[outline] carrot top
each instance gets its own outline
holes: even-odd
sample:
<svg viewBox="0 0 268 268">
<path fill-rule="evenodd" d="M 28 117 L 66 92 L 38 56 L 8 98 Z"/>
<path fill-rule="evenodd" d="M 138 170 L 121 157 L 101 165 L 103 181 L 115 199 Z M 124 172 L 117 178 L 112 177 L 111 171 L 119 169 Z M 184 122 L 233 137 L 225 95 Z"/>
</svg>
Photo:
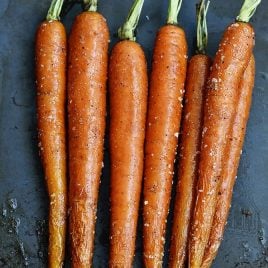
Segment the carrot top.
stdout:
<svg viewBox="0 0 268 268">
<path fill-rule="evenodd" d="M 83 0 L 84 8 L 86 11 L 90 11 L 95 12 L 97 11 L 97 8 L 98 0 Z"/>
<path fill-rule="evenodd" d="M 63 0 L 52 0 L 51 3 L 50 7 L 47 14 L 46 19 L 47 21 L 58 20 L 60 19 L 60 15 L 63 3 Z"/>
<path fill-rule="evenodd" d="M 244 2 L 238 16 L 237 15 L 236 21 L 244 22 L 248 23 L 251 18 L 254 14 L 258 5 L 261 3 L 261 0 L 244 0 Z"/>
<path fill-rule="evenodd" d="M 145 0 L 135 0 L 130 10 L 126 20 L 122 27 L 120 27 L 118 31 L 118 35 L 121 40 L 129 40 L 134 41 L 136 40 L 135 33 L 136 28 L 138 23 L 142 8 L 144 1 Z"/>
<path fill-rule="evenodd" d="M 208 41 L 208 37 L 207 24 L 206 17 L 210 1 L 202 0 L 198 3 L 196 7 L 197 27 L 197 54 L 205 54 L 206 49 Z"/>
<path fill-rule="evenodd" d="M 171 24 L 176 25 L 178 24 L 178 20 L 177 19 L 179 12 L 181 8 L 182 0 L 169 0 L 168 15 L 167 20 L 167 24 Z"/>
</svg>

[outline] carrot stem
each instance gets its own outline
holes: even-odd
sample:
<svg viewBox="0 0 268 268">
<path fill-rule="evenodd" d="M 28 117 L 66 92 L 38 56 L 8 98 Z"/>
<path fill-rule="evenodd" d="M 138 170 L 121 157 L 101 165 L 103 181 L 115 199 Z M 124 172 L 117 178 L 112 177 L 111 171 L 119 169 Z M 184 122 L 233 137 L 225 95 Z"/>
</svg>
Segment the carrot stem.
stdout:
<svg viewBox="0 0 268 268">
<path fill-rule="evenodd" d="M 120 27 L 118 31 L 118 35 L 121 40 L 128 40 L 135 41 L 136 39 L 135 34 L 135 30 L 137 26 L 141 12 L 144 1 L 145 0 L 135 0 L 130 10 L 126 20 L 122 27 Z"/>
<path fill-rule="evenodd" d="M 59 20 L 61 18 L 59 17 L 60 15 L 63 3 L 63 0 L 52 0 L 51 3 L 50 7 L 47 14 L 46 19 L 49 21 L 55 20 Z"/>
<path fill-rule="evenodd" d="M 202 0 L 197 5 L 197 49 L 197 54 L 205 54 L 208 41 L 208 37 L 207 24 L 206 17 L 210 1 Z"/>
<path fill-rule="evenodd" d="M 168 14 L 167 23 L 167 24 L 171 24 L 176 25 L 178 24 L 178 20 L 177 19 L 179 12 L 181 8 L 182 0 L 169 0 Z"/>
<path fill-rule="evenodd" d="M 89 11 L 96 12 L 97 10 L 97 8 L 98 0 L 83 0 L 84 6 L 84 10 Z"/>
<path fill-rule="evenodd" d="M 244 22 L 248 23 L 251 18 L 254 14 L 258 5 L 261 3 L 261 0 L 245 0 L 240 11 L 238 17 L 237 15 L 236 21 Z"/>
</svg>

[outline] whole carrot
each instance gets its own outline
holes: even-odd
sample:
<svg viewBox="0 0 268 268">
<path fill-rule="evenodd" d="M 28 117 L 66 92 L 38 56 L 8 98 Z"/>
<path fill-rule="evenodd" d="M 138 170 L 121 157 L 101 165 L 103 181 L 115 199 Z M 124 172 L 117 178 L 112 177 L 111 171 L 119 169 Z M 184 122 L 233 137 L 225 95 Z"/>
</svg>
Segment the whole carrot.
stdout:
<svg viewBox="0 0 268 268">
<path fill-rule="evenodd" d="M 70 183 L 69 201 L 70 205 L 70 231 L 71 249 L 72 267 L 90 267 L 92 262 L 94 239 L 98 193 L 102 166 L 105 126 L 106 104 L 106 84 L 107 74 L 109 33 L 105 18 L 100 14 L 96 12 L 97 8 L 97 0 L 89 0 L 85 1 L 86 10 L 76 17 L 71 30 L 69 39 L 68 86 L 68 112 L 69 134 L 69 161 Z"/>
<path fill-rule="evenodd" d="M 209 237 L 210 232 L 213 222 L 219 188 L 221 184 L 221 173 L 224 168 L 224 157 L 228 152 L 228 136 L 235 118 L 236 110 L 239 99 L 239 84 L 242 76 L 249 62 L 254 45 L 254 31 L 249 23 L 238 21 L 231 24 L 225 31 L 214 60 L 207 87 L 207 95 L 204 108 L 204 119 L 200 160 L 199 169 L 198 192 L 194 212 L 192 230 L 190 239 L 189 254 L 189 266 L 195 268 L 201 266 L 204 253 Z M 252 15 L 257 3 L 253 3 L 248 14 Z"/>
<path fill-rule="evenodd" d="M 179 167 L 177 191 L 176 195 L 173 222 L 169 260 L 169 267 L 184 267 L 187 249 L 187 243 L 193 207 L 196 195 L 196 185 L 198 174 L 198 164 L 201 141 L 201 137 L 203 114 L 203 102 L 206 93 L 205 88 L 211 62 L 210 58 L 204 53 L 207 45 L 207 36 L 206 15 L 209 3 L 202 0 L 197 8 L 197 54 L 192 57 L 188 65 L 187 77 L 185 91 L 185 103 L 183 113 L 181 139 L 179 153 Z"/>
<path fill-rule="evenodd" d="M 149 96 L 148 112 L 146 133 L 145 152 L 144 189 L 143 220 L 143 237 L 144 254 L 143 252 L 144 263 L 146 267 L 161 267 L 164 247 L 166 224 L 169 208 L 174 167 L 175 157 L 177 150 L 178 139 L 182 107 L 182 103 L 187 64 L 187 45 L 184 30 L 177 26 L 177 18 L 181 5 L 182 0 L 170 0 L 169 7 L 167 25 L 163 26 L 159 31 L 156 38 L 153 57 Z"/>
<path fill-rule="evenodd" d="M 134 31 L 137 25 L 144 0 L 135 0 L 127 19 L 123 27 L 119 29 L 120 42 L 116 44 L 112 51 L 110 60 L 109 71 L 110 120 L 110 149 L 111 171 L 111 214 L 110 247 L 110 254 L 109 267 L 118 267 L 131 268 L 134 256 L 139 204 L 142 185 L 145 129 L 148 85 L 146 59 L 143 51 L 140 45 L 135 42 Z"/>
<path fill-rule="evenodd" d="M 249 115 L 252 97 L 252 91 L 254 86 L 255 66 L 254 56 L 252 55 L 248 66 L 244 74 L 240 83 L 239 93 L 240 95 L 236 110 L 236 114 L 229 138 L 230 142 L 228 144 L 228 152 L 226 155 L 224 167 L 221 176 L 221 186 L 218 195 L 215 213 L 208 243 L 205 250 L 202 265 L 203 268 L 211 266 L 212 262 L 216 256 L 219 247 L 222 239 L 229 212 L 232 196 L 233 188 L 239 164 L 240 157 L 246 131 L 246 127 Z"/>
<path fill-rule="evenodd" d="M 66 34 L 64 26 L 59 20 L 59 15 L 61 11 L 63 0 L 53 0 L 52 2 L 45 21 L 41 23 L 37 31 L 35 48 L 36 64 L 37 100 L 37 116 L 39 148 L 47 186 L 50 204 L 49 207 L 49 248 L 48 267 L 63 267 L 65 248 L 66 224 L 67 206 L 66 165 L 65 116 L 66 86 Z"/>
<path fill-rule="evenodd" d="M 143 51 L 140 45 L 136 43 L 134 34 L 143 4 L 144 0 L 135 0 L 124 25 L 118 31 L 121 41 L 113 48 L 110 60 L 109 73 L 110 115 L 110 148 L 111 170 L 111 215 L 110 258 L 109 267 L 122 267 L 127 268 L 132 266 L 135 248 L 136 233 L 138 217 L 139 204 L 141 192 L 143 168 L 144 144 L 148 86 L 146 59 Z"/>
</svg>

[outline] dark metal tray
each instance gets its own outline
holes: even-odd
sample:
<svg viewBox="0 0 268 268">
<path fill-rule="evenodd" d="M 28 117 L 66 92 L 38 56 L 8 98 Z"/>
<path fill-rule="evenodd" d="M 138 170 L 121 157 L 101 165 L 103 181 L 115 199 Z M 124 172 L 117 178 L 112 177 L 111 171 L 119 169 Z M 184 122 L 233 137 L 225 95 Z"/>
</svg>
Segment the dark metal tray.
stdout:
<svg viewBox="0 0 268 268">
<path fill-rule="evenodd" d="M 47 223 L 48 201 L 41 167 L 38 155 L 35 110 L 34 59 L 34 37 L 37 26 L 45 16 L 50 0 L 0 0 L 0 7 L 0 267 L 45 267 L 47 256 Z M 268 5 L 268 0 L 263 0 L 252 21 L 256 31 L 256 44 L 255 53 L 257 65 L 255 90 L 251 114 L 248 126 L 246 139 L 233 199 L 233 203 L 224 239 L 214 266 L 220 268 L 245 267 L 268 267 L 268 160 Z M 106 145 L 105 156 L 105 164 L 99 198 L 97 227 L 95 241 L 94 267 L 107 267 L 109 244 L 109 204 L 108 200 L 109 188 L 109 168 L 108 149 Z M 138 40 L 144 47 L 148 59 L 149 67 L 156 30 L 165 22 L 167 8 L 167 0 L 146 0 L 139 24 L 137 36 Z M 234 19 L 240 8 L 243 0 L 212 0 L 208 16 L 209 42 L 208 52 L 213 56 L 224 28 Z M 99 10 L 107 19 L 110 27 L 112 46 L 116 40 L 115 34 L 118 27 L 123 21 L 131 4 L 131 0 L 99 0 Z M 195 6 L 196 0 L 184 0 L 179 20 L 186 31 L 189 45 L 189 53 L 193 53 L 195 32 Z M 137 251 L 134 267 L 142 267 L 141 254 L 141 228 L 138 232 Z M 78 4 L 63 20 L 69 30 L 74 17 L 81 10 Z"/>
</svg>

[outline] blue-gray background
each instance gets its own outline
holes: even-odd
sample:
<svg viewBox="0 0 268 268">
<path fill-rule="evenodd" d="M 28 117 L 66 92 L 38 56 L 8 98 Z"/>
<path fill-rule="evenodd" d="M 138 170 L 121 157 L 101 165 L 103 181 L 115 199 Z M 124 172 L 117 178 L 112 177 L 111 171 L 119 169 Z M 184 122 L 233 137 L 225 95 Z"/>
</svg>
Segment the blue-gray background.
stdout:
<svg viewBox="0 0 268 268">
<path fill-rule="evenodd" d="M 49 6 L 49 0 L 0 0 L 0 7 L 0 267 L 45 267 L 46 263 L 48 201 L 41 167 L 38 155 L 36 135 L 35 102 L 34 69 L 34 37 L 37 26 L 43 20 Z M 268 0 L 263 0 L 252 22 L 256 31 L 256 44 L 255 53 L 257 65 L 256 78 L 252 110 L 248 126 L 246 139 L 234 193 L 233 203 L 224 239 L 214 266 L 220 268 L 245 267 L 268 267 L 268 203 L 268 85 Z M 109 173 L 108 144 L 106 144 L 105 155 L 105 165 L 100 192 L 97 226 L 95 242 L 94 267 L 107 267 L 108 256 L 109 216 Z M 155 34 L 158 28 L 165 23 L 167 4 L 167 0 L 146 0 L 138 28 L 137 39 L 143 46 L 148 58 L 149 66 Z M 243 0 L 212 0 L 208 16 L 209 42 L 208 53 L 213 56 L 224 28 L 234 19 L 240 8 Z M 99 0 L 99 10 L 107 19 L 111 33 L 111 47 L 116 40 L 115 36 L 116 30 L 122 23 L 129 9 L 131 1 L 113 0 Z M 195 6 L 196 0 L 184 0 L 178 22 L 185 28 L 189 44 L 189 54 L 193 53 L 195 29 Z M 135 267 L 142 267 L 141 256 L 141 232 L 139 227 L 138 233 L 137 250 L 135 260 Z M 74 17 L 81 10 L 78 4 L 63 20 L 68 30 Z"/>
</svg>

